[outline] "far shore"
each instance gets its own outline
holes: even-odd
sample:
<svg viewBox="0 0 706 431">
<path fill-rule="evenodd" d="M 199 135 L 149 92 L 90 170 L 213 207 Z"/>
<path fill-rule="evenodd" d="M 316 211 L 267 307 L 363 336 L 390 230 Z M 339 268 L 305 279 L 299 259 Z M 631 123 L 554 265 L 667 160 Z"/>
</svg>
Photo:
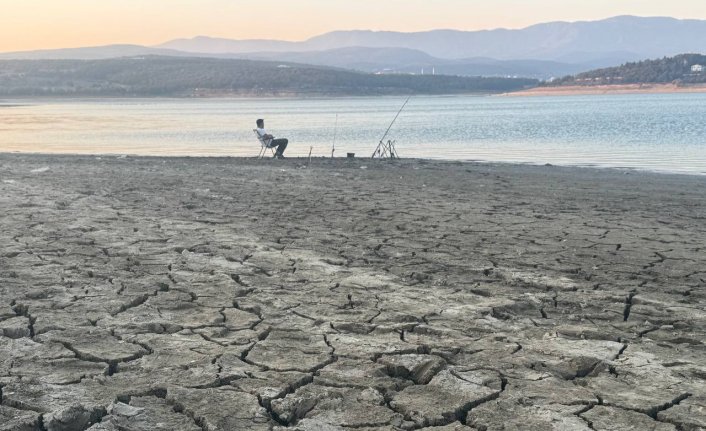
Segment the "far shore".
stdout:
<svg viewBox="0 0 706 431">
<path fill-rule="evenodd" d="M 531 89 L 502 94 L 502 96 L 518 97 L 519 96 L 546 96 L 550 95 L 557 96 L 587 95 L 606 94 L 656 94 L 679 93 L 702 93 L 706 92 L 706 85 L 680 86 L 671 84 L 635 84 L 613 85 L 578 86 L 537 87 Z"/>
<path fill-rule="evenodd" d="M 303 99 L 325 99 L 376 98 L 395 98 L 411 96 L 409 93 L 352 94 L 312 93 L 268 93 L 216 92 L 210 93 L 159 95 L 131 94 L 110 94 L 100 95 L 92 94 L 18 95 L 6 96 L 0 99 L 0 107 L 9 107 L 24 106 L 19 101 L 26 103 L 31 102 L 49 100 L 118 100 L 163 99 L 186 100 L 221 99 Z M 419 94 L 412 94 L 411 97 L 446 97 L 467 96 L 478 97 L 504 95 L 508 93 L 488 92 L 476 92 L 439 93 Z"/>
<path fill-rule="evenodd" d="M 615 94 L 658 94 L 681 93 L 706 93 L 706 85 L 680 86 L 673 84 L 627 84 L 623 85 L 569 86 L 551 87 L 537 87 L 506 93 L 480 92 L 466 93 L 468 92 L 433 94 L 415 94 L 414 97 L 434 97 L 467 96 L 481 97 L 485 96 L 498 97 L 557 96 Z M 187 100 L 210 99 L 286 99 L 357 98 L 386 97 L 403 97 L 403 94 L 355 94 L 297 93 L 273 93 L 267 94 L 214 92 L 193 94 L 153 96 L 147 95 L 66 95 L 16 96 L 5 99 L 11 103 L 4 104 L 0 99 L 0 107 L 10 107 L 23 106 L 17 101 L 58 100 L 66 100 L 77 99 L 81 100 L 144 99 L 176 99 Z"/>
</svg>

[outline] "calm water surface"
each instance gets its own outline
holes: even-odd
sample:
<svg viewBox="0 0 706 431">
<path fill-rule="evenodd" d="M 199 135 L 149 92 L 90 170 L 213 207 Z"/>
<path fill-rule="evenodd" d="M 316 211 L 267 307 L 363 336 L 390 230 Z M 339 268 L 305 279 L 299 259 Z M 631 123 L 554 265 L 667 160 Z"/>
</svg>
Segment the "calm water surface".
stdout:
<svg viewBox="0 0 706 431">
<path fill-rule="evenodd" d="M 458 160 L 473 160 L 630 168 L 660 171 L 706 174 L 706 94 L 660 94 L 560 97 L 414 97 L 391 130 L 389 138 L 395 139 L 400 156 Z M 27 152 L 162 155 L 253 156 L 260 147 L 252 132 L 255 118 L 265 117 L 269 131 L 276 136 L 290 138 L 289 156 L 306 156 L 311 148 L 313 156 L 330 156 L 334 138 L 337 157 L 349 152 L 368 158 L 402 103 L 404 98 L 380 97 L 374 98 L 299 99 L 161 99 L 0 101 L 0 152 Z"/>
</svg>

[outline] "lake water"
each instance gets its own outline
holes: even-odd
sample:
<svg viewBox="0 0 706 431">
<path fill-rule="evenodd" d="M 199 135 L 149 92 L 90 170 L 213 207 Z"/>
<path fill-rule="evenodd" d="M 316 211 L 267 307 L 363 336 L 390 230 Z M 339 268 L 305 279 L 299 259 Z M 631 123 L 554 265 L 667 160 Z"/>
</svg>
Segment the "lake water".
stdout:
<svg viewBox="0 0 706 431">
<path fill-rule="evenodd" d="M 567 96 L 555 97 L 413 97 L 392 128 L 388 138 L 396 140 L 399 154 L 404 157 L 630 168 L 706 175 L 706 94 L 656 94 L 652 95 Z M 352 151 L 358 157 L 370 157 L 378 142 L 404 101 L 398 97 L 371 98 L 273 99 L 160 99 L 0 101 L 0 152 L 24 152 L 160 155 L 253 156 L 260 150 L 252 130 L 256 118 L 265 117 L 268 130 L 276 136 L 290 138 L 289 156 L 307 156 L 311 147 L 313 156 L 330 156 L 335 137 L 336 157 Z"/>
</svg>

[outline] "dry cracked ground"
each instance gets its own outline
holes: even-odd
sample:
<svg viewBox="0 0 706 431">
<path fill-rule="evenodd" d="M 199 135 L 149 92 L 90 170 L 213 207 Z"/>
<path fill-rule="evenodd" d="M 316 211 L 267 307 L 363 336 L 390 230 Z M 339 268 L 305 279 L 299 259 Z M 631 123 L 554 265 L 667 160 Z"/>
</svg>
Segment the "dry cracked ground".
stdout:
<svg viewBox="0 0 706 431">
<path fill-rule="evenodd" d="M 5 155 L 0 159 L 0 430 L 457 430 L 703 430 L 706 423 L 706 178 L 601 170 L 415 161 L 316 160 L 306 168 L 301 160 L 267 161 L 216 159 Z"/>
</svg>

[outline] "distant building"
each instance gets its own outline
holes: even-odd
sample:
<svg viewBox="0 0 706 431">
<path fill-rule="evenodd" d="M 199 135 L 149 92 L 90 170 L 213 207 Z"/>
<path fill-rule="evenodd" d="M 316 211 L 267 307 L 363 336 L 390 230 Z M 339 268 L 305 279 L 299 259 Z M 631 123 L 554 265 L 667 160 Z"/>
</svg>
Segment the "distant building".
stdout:
<svg viewBox="0 0 706 431">
<path fill-rule="evenodd" d="M 704 68 L 704 66 L 699 64 L 696 64 L 691 66 L 691 72 L 695 73 L 699 73 L 703 72 Z"/>
</svg>

